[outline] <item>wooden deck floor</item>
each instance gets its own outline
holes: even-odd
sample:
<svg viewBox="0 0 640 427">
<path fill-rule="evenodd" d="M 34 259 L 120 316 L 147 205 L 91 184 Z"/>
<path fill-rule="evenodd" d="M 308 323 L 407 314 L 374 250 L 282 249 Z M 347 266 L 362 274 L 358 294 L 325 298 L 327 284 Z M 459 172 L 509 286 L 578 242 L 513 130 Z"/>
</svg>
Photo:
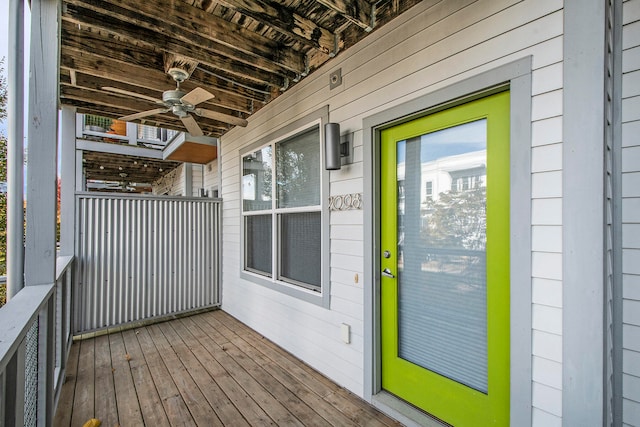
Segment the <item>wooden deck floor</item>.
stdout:
<svg viewBox="0 0 640 427">
<path fill-rule="evenodd" d="M 104 427 L 121 426 L 265 426 L 269 425 L 292 426 L 396 426 L 400 425 L 244 325 L 223 311 L 219 310 L 167 322 L 83 340 L 73 344 L 67 374 L 55 419 L 54 426 L 81 426 L 91 418 L 99 419 Z"/>
</svg>

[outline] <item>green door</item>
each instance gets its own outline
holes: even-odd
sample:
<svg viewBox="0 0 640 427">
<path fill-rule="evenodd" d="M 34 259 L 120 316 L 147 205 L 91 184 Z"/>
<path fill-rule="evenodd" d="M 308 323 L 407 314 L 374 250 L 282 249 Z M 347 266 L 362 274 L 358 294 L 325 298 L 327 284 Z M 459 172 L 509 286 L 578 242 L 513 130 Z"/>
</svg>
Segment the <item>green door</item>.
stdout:
<svg viewBox="0 0 640 427">
<path fill-rule="evenodd" d="M 426 116 L 383 131 L 381 138 L 381 306 L 382 388 L 454 426 L 509 425 L 509 92 L 503 92 Z"/>
</svg>

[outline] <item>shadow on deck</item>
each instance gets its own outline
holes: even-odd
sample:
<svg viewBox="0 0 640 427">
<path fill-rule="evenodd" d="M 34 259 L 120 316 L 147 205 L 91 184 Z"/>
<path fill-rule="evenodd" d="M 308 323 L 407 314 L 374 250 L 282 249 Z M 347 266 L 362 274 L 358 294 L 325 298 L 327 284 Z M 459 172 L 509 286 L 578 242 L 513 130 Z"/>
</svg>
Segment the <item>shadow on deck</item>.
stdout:
<svg viewBox="0 0 640 427">
<path fill-rule="evenodd" d="M 81 426 L 91 418 L 99 419 L 104 427 L 121 426 L 263 426 L 270 425 L 293 426 L 396 426 L 400 425 L 345 389 L 337 385 L 290 354 L 221 310 L 218 310 L 153 325 L 83 340 L 73 344 L 67 370 L 67 376 L 59 402 L 54 426 Z"/>
</svg>

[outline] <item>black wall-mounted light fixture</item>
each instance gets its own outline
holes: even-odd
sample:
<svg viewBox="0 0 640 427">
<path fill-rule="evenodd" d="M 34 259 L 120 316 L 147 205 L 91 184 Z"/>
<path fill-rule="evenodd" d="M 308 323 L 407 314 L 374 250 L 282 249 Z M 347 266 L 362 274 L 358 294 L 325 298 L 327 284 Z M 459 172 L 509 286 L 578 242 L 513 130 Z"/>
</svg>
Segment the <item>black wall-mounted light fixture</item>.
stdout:
<svg viewBox="0 0 640 427">
<path fill-rule="evenodd" d="M 341 141 L 340 130 L 340 125 L 337 123 L 325 123 L 325 170 L 340 170 L 342 165 L 351 164 L 352 162 L 352 151 L 353 151 L 351 134 L 345 135 Z"/>
</svg>

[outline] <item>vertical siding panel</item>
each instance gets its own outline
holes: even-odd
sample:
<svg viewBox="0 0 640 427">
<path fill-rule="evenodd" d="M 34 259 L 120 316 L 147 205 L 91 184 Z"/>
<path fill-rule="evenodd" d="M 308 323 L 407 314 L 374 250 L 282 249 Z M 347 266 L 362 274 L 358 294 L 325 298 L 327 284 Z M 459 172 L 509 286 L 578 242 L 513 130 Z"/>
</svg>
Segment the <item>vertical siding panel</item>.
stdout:
<svg viewBox="0 0 640 427">
<path fill-rule="evenodd" d="M 623 213 L 622 224 L 625 229 L 623 253 L 622 277 L 624 290 L 623 301 L 623 329 L 628 330 L 640 327 L 640 322 L 633 312 L 633 308 L 640 299 L 639 285 L 640 277 L 636 266 L 640 264 L 640 236 L 638 231 L 640 222 L 637 209 L 640 204 L 640 193 L 632 178 L 640 172 L 639 156 L 632 155 L 640 146 L 636 130 L 640 128 L 640 109 L 633 107 L 639 103 L 632 101 L 639 99 L 637 77 L 640 67 L 638 56 L 640 49 L 640 13 L 640 0 L 628 0 L 623 3 L 623 29 L 622 36 L 624 49 L 622 53 L 623 70 L 622 85 L 622 116 L 623 120 L 622 153 L 623 164 L 622 177 L 622 205 Z M 623 376 L 627 384 L 640 381 L 640 372 L 635 361 L 640 360 L 640 343 L 636 334 L 628 333 L 623 335 Z M 627 425 L 640 425 L 640 397 L 638 393 L 634 393 L 631 387 L 624 387 L 622 393 L 623 422 Z"/>
</svg>

